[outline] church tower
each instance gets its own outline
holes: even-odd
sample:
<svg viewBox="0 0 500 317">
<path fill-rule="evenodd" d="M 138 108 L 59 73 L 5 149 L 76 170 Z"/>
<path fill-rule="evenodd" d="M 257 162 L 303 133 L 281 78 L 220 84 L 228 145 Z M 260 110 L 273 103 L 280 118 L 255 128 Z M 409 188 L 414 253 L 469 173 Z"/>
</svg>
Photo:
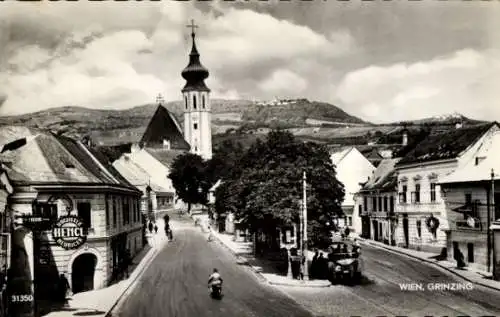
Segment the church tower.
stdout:
<svg viewBox="0 0 500 317">
<path fill-rule="evenodd" d="M 210 90 L 206 85 L 204 81 L 209 75 L 208 70 L 200 63 L 200 56 L 197 50 L 195 42 L 195 29 L 194 20 L 189 26 L 192 30 L 191 36 L 192 38 L 192 48 L 189 57 L 189 64 L 182 72 L 182 77 L 187 81 L 182 91 L 183 96 L 184 118 L 184 137 L 191 147 L 191 153 L 200 155 L 203 159 L 211 159 L 212 155 L 211 113 L 209 97 Z"/>
</svg>

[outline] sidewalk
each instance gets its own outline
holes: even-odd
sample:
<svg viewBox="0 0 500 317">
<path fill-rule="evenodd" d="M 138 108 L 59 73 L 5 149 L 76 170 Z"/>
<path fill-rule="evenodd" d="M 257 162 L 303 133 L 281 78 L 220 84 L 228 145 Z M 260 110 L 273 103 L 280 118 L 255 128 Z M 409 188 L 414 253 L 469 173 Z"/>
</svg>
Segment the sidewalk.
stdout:
<svg viewBox="0 0 500 317">
<path fill-rule="evenodd" d="M 303 287 L 327 287 L 331 286 L 331 282 L 324 280 L 313 280 L 305 281 L 287 278 L 275 267 L 273 261 L 260 258 L 255 258 L 253 254 L 253 242 L 239 242 L 233 241 L 233 235 L 220 233 L 216 232 L 212 230 L 212 235 L 217 239 L 219 243 L 225 247 L 237 257 L 237 264 L 247 265 L 255 272 L 261 276 L 266 282 L 272 285 Z M 201 226 L 202 231 L 208 234 L 208 228 Z M 312 258 L 311 252 L 307 258 Z"/>
<path fill-rule="evenodd" d="M 63 317 L 92 315 L 93 316 L 110 316 L 111 311 L 125 298 L 127 293 L 131 292 L 135 283 L 149 265 L 154 259 L 163 246 L 167 243 L 167 239 L 165 235 L 163 219 L 157 219 L 157 223 L 159 229 L 157 234 L 147 234 L 148 244 L 135 256 L 129 269 L 129 278 L 120 281 L 105 288 L 76 294 L 69 298 L 68 304 L 57 311 L 53 311 L 43 316 L 50 317 Z"/>
<path fill-rule="evenodd" d="M 408 256 L 439 267 L 460 277 L 469 282 L 477 284 L 495 290 L 500 290 L 500 282 L 493 280 L 491 273 L 480 271 L 473 268 L 467 267 L 463 269 L 458 269 L 455 262 L 453 262 L 446 260 L 436 260 L 437 254 L 387 245 L 383 243 L 371 240 L 361 238 L 357 238 L 363 243 L 376 247 L 385 249 L 389 251 L 394 252 Z"/>
</svg>

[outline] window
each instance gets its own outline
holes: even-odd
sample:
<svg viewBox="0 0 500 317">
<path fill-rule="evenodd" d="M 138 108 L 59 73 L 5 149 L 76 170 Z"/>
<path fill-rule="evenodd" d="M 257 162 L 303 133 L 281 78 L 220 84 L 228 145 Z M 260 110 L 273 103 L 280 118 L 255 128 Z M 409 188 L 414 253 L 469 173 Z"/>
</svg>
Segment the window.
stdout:
<svg viewBox="0 0 500 317">
<path fill-rule="evenodd" d="M 32 216 L 46 218 L 57 219 L 57 204 L 47 203 L 38 203 L 36 206 L 35 211 Z"/>
<path fill-rule="evenodd" d="M 194 130 L 197 130 L 198 128 L 198 123 L 194 123 L 193 126 Z"/>
<path fill-rule="evenodd" d="M 415 184 L 415 190 L 412 194 L 412 202 L 415 203 L 420 203 L 420 184 Z"/>
<path fill-rule="evenodd" d="M 89 202 L 79 202 L 81 203 L 77 203 L 77 207 L 78 217 L 80 217 L 87 228 L 91 228 L 92 225 L 91 220 L 91 206 Z"/>
<path fill-rule="evenodd" d="M 184 98 L 185 104 L 185 110 L 188 110 L 188 98 L 186 97 Z"/>
<path fill-rule="evenodd" d="M 110 222 L 109 219 L 109 204 L 107 194 L 105 197 L 105 215 L 106 227 L 108 227 Z"/>
<path fill-rule="evenodd" d="M 368 210 L 367 206 L 368 208 L 368 197 L 365 196 L 364 199 L 363 205 L 364 211 L 367 211 Z"/>
<path fill-rule="evenodd" d="M 372 211 L 376 211 L 377 209 L 377 199 L 376 197 L 372 197 Z"/>
<path fill-rule="evenodd" d="M 384 196 L 384 211 L 387 212 L 388 210 L 388 200 L 387 196 Z"/>
<path fill-rule="evenodd" d="M 361 216 L 362 212 L 362 207 L 360 204 L 358 207 L 358 216 Z"/>
<path fill-rule="evenodd" d="M 116 227 L 117 225 L 117 202 L 115 197 L 113 197 L 112 200 L 113 217 L 113 227 Z"/>
<path fill-rule="evenodd" d="M 436 185 L 435 183 L 431 183 L 430 186 L 430 200 L 431 202 L 435 202 L 436 200 Z"/>
<path fill-rule="evenodd" d="M 391 196 L 390 199 L 390 208 L 389 210 L 392 214 L 394 211 L 394 197 Z"/>
<path fill-rule="evenodd" d="M 402 188 L 402 192 L 399 193 L 399 202 L 402 203 L 406 203 L 407 201 L 407 185 L 403 185 Z"/>
<path fill-rule="evenodd" d="M 383 207 L 383 199 L 382 197 L 378 197 L 378 210 L 381 211 L 382 211 Z"/>
<path fill-rule="evenodd" d="M 470 263 L 474 263 L 474 245 L 473 243 L 469 243 L 467 244 L 468 258 L 468 262 Z"/>
<path fill-rule="evenodd" d="M 128 197 L 124 197 L 126 198 L 122 198 L 122 221 L 123 225 L 125 225 L 129 223 L 129 211 L 130 213 L 129 206 Z"/>
<path fill-rule="evenodd" d="M 352 227 L 352 217 L 348 217 L 348 226 Z"/>
<path fill-rule="evenodd" d="M 421 238 L 421 220 L 416 220 L 417 236 L 419 238 Z"/>
<path fill-rule="evenodd" d="M 196 110 L 197 108 L 197 100 L 196 96 L 193 96 L 193 109 Z"/>
<path fill-rule="evenodd" d="M 467 206 L 471 206 L 472 204 L 472 197 L 471 193 L 466 193 L 465 196 L 465 203 Z"/>
<path fill-rule="evenodd" d="M 202 108 L 205 109 L 205 95 L 203 95 L 202 98 Z"/>
</svg>

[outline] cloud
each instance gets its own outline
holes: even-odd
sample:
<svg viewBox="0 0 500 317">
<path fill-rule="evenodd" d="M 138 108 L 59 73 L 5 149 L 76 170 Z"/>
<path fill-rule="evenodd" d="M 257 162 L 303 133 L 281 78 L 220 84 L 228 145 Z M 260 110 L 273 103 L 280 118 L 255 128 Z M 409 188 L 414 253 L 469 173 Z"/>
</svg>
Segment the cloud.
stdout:
<svg viewBox="0 0 500 317">
<path fill-rule="evenodd" d="M 357 114 L 376 122 L 416 119 L 426 116 L 431 116 L 457 112 L 475 118 L 490 119 L 500 117 L 500 108 L 493 95 L 500 81 L 500 56 L 498 51 L 492 50 L 479 51 L 469 49 L 458 51 L 450 55 L 427 61 L 422 61 L 410 64 L 400 63 L 383 67 L 379 66 L 372 66 L 350 72 L 345 75 L 335 93 L 344 103 L 352 105 L 354 109 L 359 109 Z"/>
<path fill-rule="evenodd" d="M 119 5 L 84 3 L 67 3 L 55 6 L 49 3 L 37 6 L 28 6 L 16 3 L 7 5 L 0 13 L 1 28 L 10 35 L 0 38 L 0 62 L 0 96 L 5 99 L 0 109 L 0 114 L 16 114 L 69 105 L 77 105 L 95 108 L 125 108 L 154 101 L 159 92 L 163 93 L 166 100 L 178 100 L 184 82 L 180 75 L 182 69 L 187 65 L 190 46 L 189 30 L 185 27 L 192 17 L 201 27 L 198 31 L 197 43 L 203 63 L 212 73 L 207 82 L 215 97 L 255 97 L 279 94 L 287 95 L 307 89 L 307 77 L 325 67 L 321 61 L 329 62 L 355 48 L 354 41 L 346 29 L 324 35 L 316 32 L 308 27 L 251 10 L 215 5 L 204 11 L 191 4 L 171 1 L 159 4 Z"/>
</svg>

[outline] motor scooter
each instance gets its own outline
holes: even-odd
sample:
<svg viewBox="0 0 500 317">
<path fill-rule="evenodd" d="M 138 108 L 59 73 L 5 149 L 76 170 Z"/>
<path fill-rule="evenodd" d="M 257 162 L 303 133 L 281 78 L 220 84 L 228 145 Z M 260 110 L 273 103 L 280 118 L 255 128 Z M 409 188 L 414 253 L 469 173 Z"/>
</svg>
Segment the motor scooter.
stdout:
<svg viewBox="0 0 500 317">
<path fill-rule="evenodd" d="M 220 282 L 218 283 L 213 283 L 211 286 L 211 290 L 210 294 L 212 297 L 213 298 L 219 299 L 222 298 L 222 283 Z"/>
</svg>

